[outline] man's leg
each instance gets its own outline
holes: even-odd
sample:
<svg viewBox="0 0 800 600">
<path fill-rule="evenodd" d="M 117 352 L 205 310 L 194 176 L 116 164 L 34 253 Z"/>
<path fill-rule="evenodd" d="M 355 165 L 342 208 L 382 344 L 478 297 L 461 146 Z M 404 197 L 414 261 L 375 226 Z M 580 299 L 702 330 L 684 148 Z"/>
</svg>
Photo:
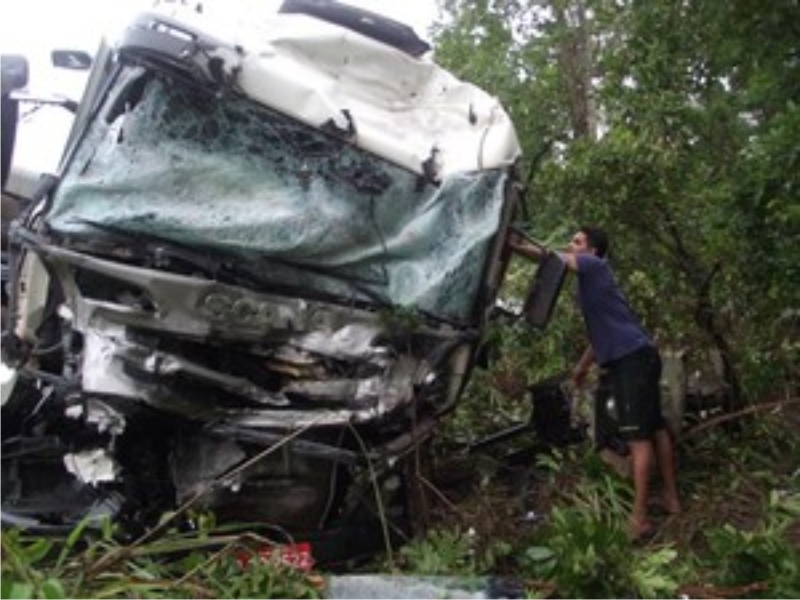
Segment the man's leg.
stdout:
<svg viewBox="0 0 800 600">
<path fill-rule="evenodd" d="M 631 452 L 634 488 L 634 500 L 630 526 L 631 537 L 637 538 L 652 528 L 647 518 L 647 511 L 650 473 L 654 456 L 653 443 L 649 440 L 630 440 L 629 445 Z"/>
<path fill-rule="evenodd" d="M 656 431 L 654 436 L 655 442 L 656 455 L 662 480 L 662 499 L 665 510 L 672 514 L 677 514 L 681 512 L 681 506 L 677 490 L 675 468 L 672 439 L 666 428 L 661 428 Z"/>
<path fill-rule="evenodd" d="M 655 434 L 659 426 L 659 394 L 660 358 L 654 348 L 644 347 L 612 363 L 609 370 L 618 410 L 619 431 L 627 439 L 631 454 L 634 488 L 634 500 L 630 523 L 630 536 L 637 540 L 652 530 L 652 526 L 648 520 L 647 515 L 650 476 L 655 458 Z"/>
</svg>

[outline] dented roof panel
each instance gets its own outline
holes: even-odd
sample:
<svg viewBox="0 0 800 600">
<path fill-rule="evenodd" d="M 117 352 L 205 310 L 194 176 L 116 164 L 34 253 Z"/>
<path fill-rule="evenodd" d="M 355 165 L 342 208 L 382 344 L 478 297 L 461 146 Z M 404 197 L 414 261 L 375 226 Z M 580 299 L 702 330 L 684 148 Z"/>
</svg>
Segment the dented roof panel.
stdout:
<svg viewBox="0 0 800 600">
<path fill-rule="evenodd" d="M 520 148 L 512 123 L 497 99 L 474 85 L 461 81 L 431 61 L 428 55 L 418 58 L 352 30 L 306 15 L 250 10 L 239 14 L 226 2 L 221 12 L 215 12 L 213 2 L 201 14 L 183 6 L 167 5 L 160 10 L 143 13 L 134 27 L 151 28 L 159 21 L 180 23 L 179 35 L 194 35 L 212 41 L 227 40 L 213 49 L 212 54 L 224 62 L 224 70 L 242 92 L 257 101 L 316 128 L 327 122 L 342 123 L 344 110 L 351 116 L 356 130 L 353 143 L 420 174 L 435 148 L 442 177 L 459 172 L 508 166 L 519 156 Z"/>
</svg>

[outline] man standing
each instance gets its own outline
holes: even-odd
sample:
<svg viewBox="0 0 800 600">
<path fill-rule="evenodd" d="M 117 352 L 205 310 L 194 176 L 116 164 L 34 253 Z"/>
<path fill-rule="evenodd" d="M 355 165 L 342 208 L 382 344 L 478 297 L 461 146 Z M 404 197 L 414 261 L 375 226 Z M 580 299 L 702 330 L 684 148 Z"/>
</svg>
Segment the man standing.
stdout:
<svg viewBox="0 0 800 600">
<path fill-rule="evenodd" d="M 565 252 L 560 254 L 568 269 L 578 276 L 578 301 L 586 326 L 590 343 L 572 374 L 574 382 L 581 386 L 593 362 L 607 370 L 617 409 L 620 435 L 627 440 L 631 452 L 634 488 L 634 502 L 630 522 L 630 536 L 637 540 L 653 531 L 647 515 L 649 476 L 653 461 L 657 460 L 662 480 L 662 501 L 666 511 L 673 514 L 680 512 L 681 508 L 677 492 L 672 441 L 661 412 L 660 391 L 661 359 L 656 347 L 627 302 L 605 258 L 608 248 L 608 237 L 597 227 L 583 226 L 575 233 Z M 515 236 L 509 241 L 513 250 L 538 260 L 546 252 Z"/>
</svg>

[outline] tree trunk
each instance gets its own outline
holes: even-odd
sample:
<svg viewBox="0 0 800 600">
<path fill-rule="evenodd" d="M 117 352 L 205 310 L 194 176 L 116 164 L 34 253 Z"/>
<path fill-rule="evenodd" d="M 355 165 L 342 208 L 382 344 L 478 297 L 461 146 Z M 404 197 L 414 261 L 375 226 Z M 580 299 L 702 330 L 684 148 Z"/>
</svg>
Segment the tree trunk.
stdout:
<svg viewBox="0 0 800 600">
<path fill-rule="evenodd" d="M 666 227 L 666 231 L 669 241 L 661 239 L 661 244 L 672 256 L 681 271 L 686 275 L 694 293 L 695 309 L 693 317 L 696 324 L 707 336 L 718 352 L 722 360 L 724 381 L 728 386 L 724 399 L 724 407 L 725 412 L 742 409 L 743 403 L 740 383 L 734 361 L 734 352 L 725 334 L 719 324 L 711 296 L 712 281 L 722 266 L 718 261 L 710 270 L 705 268 L 697 257 L 688 251 L 682 235 L 667 207 L 661 203 L 656 203 L 656 207 L 662 215 L 662 222 Z"/>
<path fill-rule="evenodd" d="M 563 36 L 558 49 L 558 60 L 564 79 L 566 97 L 568 102 L 570 119 L 574 139 L 597 139 L 597 124 L 596 109 L 592 92 L 592 74 L 594 70 L 591 48 L 591 34 L 587 20 L 586 9 L 583 0 L 577 0 L 558 5 L 554 8 Z"/>
</svg>

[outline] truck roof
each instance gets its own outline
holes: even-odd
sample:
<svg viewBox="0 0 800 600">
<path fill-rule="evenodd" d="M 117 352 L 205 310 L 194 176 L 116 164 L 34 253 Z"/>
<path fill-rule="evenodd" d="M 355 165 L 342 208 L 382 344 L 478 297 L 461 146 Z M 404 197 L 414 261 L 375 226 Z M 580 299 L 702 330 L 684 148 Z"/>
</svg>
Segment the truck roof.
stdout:
<svg viewBox="0 0 800 600">
<path fill-rule="evenodd" d="M 513 164 L 521 151 L 511 120 L 496 98 L 476 86 L 460 80 L 434 62 L 430 52 L 412 52 L 349 27 L 344 21 L 297 12 L 237 12 L 230 6 L 198 12 L 183 4 L 169 3 L 138 14 L 123 36 L 120 49 L 143 34 L 166 36 L 203 48 L 208 60 L 240 92 L 258 102 L 314 127 L 342 132 L 350 142 L 407 169 L 439 180 L 453 173 L 492 169 Z"/>
</svg>

